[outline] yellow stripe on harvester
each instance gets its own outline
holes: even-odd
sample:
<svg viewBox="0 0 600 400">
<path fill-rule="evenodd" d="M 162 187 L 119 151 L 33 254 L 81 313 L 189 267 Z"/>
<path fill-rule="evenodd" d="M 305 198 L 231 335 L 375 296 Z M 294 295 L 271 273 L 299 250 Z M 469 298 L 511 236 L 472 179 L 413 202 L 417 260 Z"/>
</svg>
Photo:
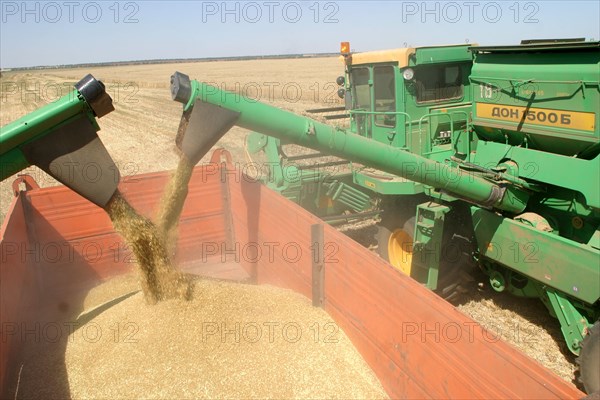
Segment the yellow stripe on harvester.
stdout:
<svg viewBox="0 0 600 400">
<path fill-rule="evenodd" d="M 525 118 L 524 123 L 529 124 L 555 127 L 588 131 L 595 131 L 595 114 L 591 113 L 539 108 L 530 108 L 497 104 L 477 103 L 476 106 L 477 117 L 505 121 L 520 123 L 523 118 Z"/>
</svg>

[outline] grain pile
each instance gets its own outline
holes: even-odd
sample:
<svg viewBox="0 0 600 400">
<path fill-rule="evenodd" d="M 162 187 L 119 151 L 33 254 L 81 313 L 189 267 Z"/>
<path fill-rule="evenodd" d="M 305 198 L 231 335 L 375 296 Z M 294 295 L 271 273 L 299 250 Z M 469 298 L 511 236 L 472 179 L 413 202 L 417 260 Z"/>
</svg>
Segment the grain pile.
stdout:
<svg viewBox="0 0 600 400">
<path fill-rule="evenodd" d="M 192 301 L 168 300 L 153 306 L 146 305 L 140 293 L 128 297 L 81 325 L 70 335 L 62 352 L 64 360 L 64 375 L 59 379 L 47 379 L 60 372 L 60 352 L 37 349 L 31 363 L 25 365 L 19 398 L 59 397 L 66 395 L 75 398 L 321 398 L 388 398 L 384 390 L 344 333 L 338 328 L 323 310 L 312 307 L 308 299 L 291 291 L 268 286 L 258 286 L 208 280 L 198 280 Z M 99 339 L 85 340 L 85 335 L 93 337 L 93 332 L 103 332 Z M 94 298 L 101 298 L 103 289 L 102 285 L 95 290 Z M 53 388 L 68 388 L 68 393 L 54 392 Z M 108 290 L 113 290 L 121 285 L 112 285 Z M 36 368 L 40 376 L 31 374 Z"/>
<path fill-rule="evenodd" d="M 141 271 L 141 278 L 142 288 L 147 302 L 153 304 L 165 299 L 174 298 L 189 299 L 193 290 L 192 282 L 174 268 L 171 264 L 167 250 L 164 235 L 152 222 L 136 213 L 129 203 L 124 199 L 120 193 L 116 192 L 107 205 L 106 210 L 116 231 L 124 237 L 131 248 L 135 256 Z"/>
</svg>

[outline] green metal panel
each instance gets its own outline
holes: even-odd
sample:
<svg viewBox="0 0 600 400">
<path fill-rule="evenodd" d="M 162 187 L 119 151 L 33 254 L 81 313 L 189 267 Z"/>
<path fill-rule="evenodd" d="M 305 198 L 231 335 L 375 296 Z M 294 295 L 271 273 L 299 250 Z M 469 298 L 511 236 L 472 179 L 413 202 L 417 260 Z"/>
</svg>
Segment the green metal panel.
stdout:
<svg viewBox="0 0 600 400">
<path fill-rule="evenodd" d="M 413 270 L 411 272 L 411 276 L 418 281 L 426 284 L 429 289 L 433 290 L 437 289 L 442 243 L 445 215 L 450 211 L 450 207 L 437 203 L 432 202 L 421 204 L 417 207 L 417 211 L 414 236 L 414 241 L 412 261 Z"/>
<path fill-rule="evenodd" d="M 371 174 L 362 173 L 361 171 L 354 171 L 353 176 L 353 182 L 376 193 L 384 195 L 411 195 L 421 193 L 423 192 L 423 185 L 412 181 L 388 174 L 384 174 L 390 178 L 386 179 L 373 177 Z"/>
<path fill-rule="evenodd" d="M 356 189 L 351 186 L 340 181 L 335 180 L 331 183 L 326 184 L 329 186 L 327 190 L 326 195 L 335 201 L 337 201 L 346 206 L 351 210 L 355 212 L 360 212 L 366 210 L 370 204 L 370 196 Z"/>
<path fill-rule="evenodd" d="M 466 45 L 448 46 L 443 46 L 421 47 L 416 49 L 414 59 L 414 65 L 423 65 L 435 63 L 445 63 L 458 62 L 472 59 L 472 55 L 470 49 L 471 45 L 465 44 Z"/>
<path fill-rule="evenodd" d="M 573 306 L 572 302 L 559 292 L 551 289 L 546 289 L 542 298 L 547 307 L 551 308 L 556 317 L 559 321 L 561 325 L 561 330 L 569 348 L 574 354 L 578 354 L 581 349 L 581 342 L 587 333 L 587 329 L 593 325 L 594 320 L 589 321 Z"/>
<path fill-rule="evenodd" d="M 61 123 L 82 112 L 91 112 L 86 103 L 79 95 L 76 89 L 56 101 L 36 110 L 25 116 L 2 127 L 0 131 L 0 155 L 23 143 L 33 138 L 42 132 Z M 96 129 L 98 130 L 97 124 L 93 115 L 91 119 L 96 125 Z"/>
<path fill-rule="evenodd" d="M 597 144 L 600 139 L 599 115 L 600 111 L 600 48 L 597 42 L 582 47 L 577 44 L 560 46 L 560 52 L 555 48 L 549 48 L 544 51 L 529 48 L 498 50 L 474 49 L 476 54 L 471 77 L 474 97 L 473 111 L 475 130 L 483 138 L 571 156 L 576 155 Z"/>
<path fill-rule="evenodd" d="M 514 146 L 510 146 L 500 143 L 481 141 L 477 144 L 477 150 L 473 162 L 484 167 L 495 167 L 502 159 L 511 159 L 519 165 L 519 173 L 521 178 L 570 189 L 582 193 L 585 197 L 589 206 L 600 210 L 600 190 L 598 186 L 600 179 L 600 155 L 592 160 L 587 160 Z"/>
<path fill-rule="evenodd" d="M 538 281 L 543 285 L 557 289 L 569 296 L 583 301 L 589 304 L 595 303 L 600 297 L 600 251 L 585 244 L 580 244 L 551 233 L 541 231 L 510 219 L 504 218 L 492 212 L 476 207 L 471 207 L 474 230 L 479 252 L 483 256 L 515 270 Z"/>
</svg>

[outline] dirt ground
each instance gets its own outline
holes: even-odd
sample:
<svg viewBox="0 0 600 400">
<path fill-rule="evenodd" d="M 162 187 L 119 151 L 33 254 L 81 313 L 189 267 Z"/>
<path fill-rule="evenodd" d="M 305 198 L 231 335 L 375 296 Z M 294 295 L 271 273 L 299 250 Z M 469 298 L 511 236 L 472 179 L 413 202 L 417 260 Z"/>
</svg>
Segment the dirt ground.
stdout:
<svg viewBox="0 0 600 400">
<path fill-rule="evenodd" d="M 301 114 L 305 109 L 341 105 L 335 80 L 343 71 L 341 62 L 335 57 L 279 60 L 230 61 L 65 69 L 3 73 L 0 79 L 0 125 L 4 125 L 69 92 L 75 83 L 89 72 L 105 83 L 117 110 L 98 120 L 101 127 L 99 135 L 124 177 L 146 172 L 176 169 L 178 158 L 175 151 L 174 140 L 181 114 L 182 105 L 171 100 L 169 77 L 175 70 L 185 73 L 194 79 L 209 82 L 219 87 L 240 92 L 253 98 Z M 541 302 L 534 300 L 524 300 L 493 292 L 482 276 L 477 276 L 471 289 L 457 306 L 460 310 L 543 364 L 567 381 L 573 381 L 576 368 L 573 357 L 567 350 L 557 321 L 550 317 Z M 228 149 L 237 163 L 245 164 L 244 141 L 247 131 L 235 127 L 216 145 Z M 339 228 L 359 242 L 373 250 L 377 247 L 373 239 L 376 229 L 374 220 L 361 223 L 345 225 Z M 4 220 L 12 195 L 11 186 L 14 176 L 0 183 L 0 220 Z M 22 172 L 32 175 L 42 187 L 56 185 L 55 181 L 34 166 Z"/>
</svg>

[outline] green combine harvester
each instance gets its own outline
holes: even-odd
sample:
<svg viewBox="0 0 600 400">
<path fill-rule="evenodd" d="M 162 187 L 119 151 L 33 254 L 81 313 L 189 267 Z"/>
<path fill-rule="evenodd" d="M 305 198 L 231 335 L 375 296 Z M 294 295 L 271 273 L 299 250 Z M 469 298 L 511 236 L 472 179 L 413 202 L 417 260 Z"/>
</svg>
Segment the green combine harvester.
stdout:
<svg viewBox="0 0 600 400">
<path fill-rule="evenodd" d="M 185 105 L 179 145 L 192 160 L 198 148 L 214 142 L 234 124 L 253 131 L 248 140 L 248 149 L 253 155 L 262 151 L 273 168 L 264 183 L 328 220 L 380 214 L 378 237 L 380 254 L 391 264 L 449 300 L 460 292 L 465 270 L 476 264 L 487 274 L 493 290 L 540 299 L 559 322 L 568 347 L 578 358 L 582 382 L 589 394 L 600 389 L 600 137 L 598 122 L 600 107 L 600 43 L 577 40 L 526 41 L 514 46 L 483 47 L 464 45 L 411 48 L 352 54 L 348 43 L 341 43 L 345 74 L 337 79 L 346 107 L 312 111 L 344 111 L 327 119 L 349 117 L 349 129 L 336 127 L 224 91 L 176 72 L 171 79 L 172 97 Z M 291 143 L 322 152 L 302 157 L 312 159 L 325 154 L 342 158 L 317 164 L 301 164 L 297 157 L 288 157 L 283 147 Z M 325 167 L 338 166 L 337 174 L 327 173 Z"/>
</svg>

